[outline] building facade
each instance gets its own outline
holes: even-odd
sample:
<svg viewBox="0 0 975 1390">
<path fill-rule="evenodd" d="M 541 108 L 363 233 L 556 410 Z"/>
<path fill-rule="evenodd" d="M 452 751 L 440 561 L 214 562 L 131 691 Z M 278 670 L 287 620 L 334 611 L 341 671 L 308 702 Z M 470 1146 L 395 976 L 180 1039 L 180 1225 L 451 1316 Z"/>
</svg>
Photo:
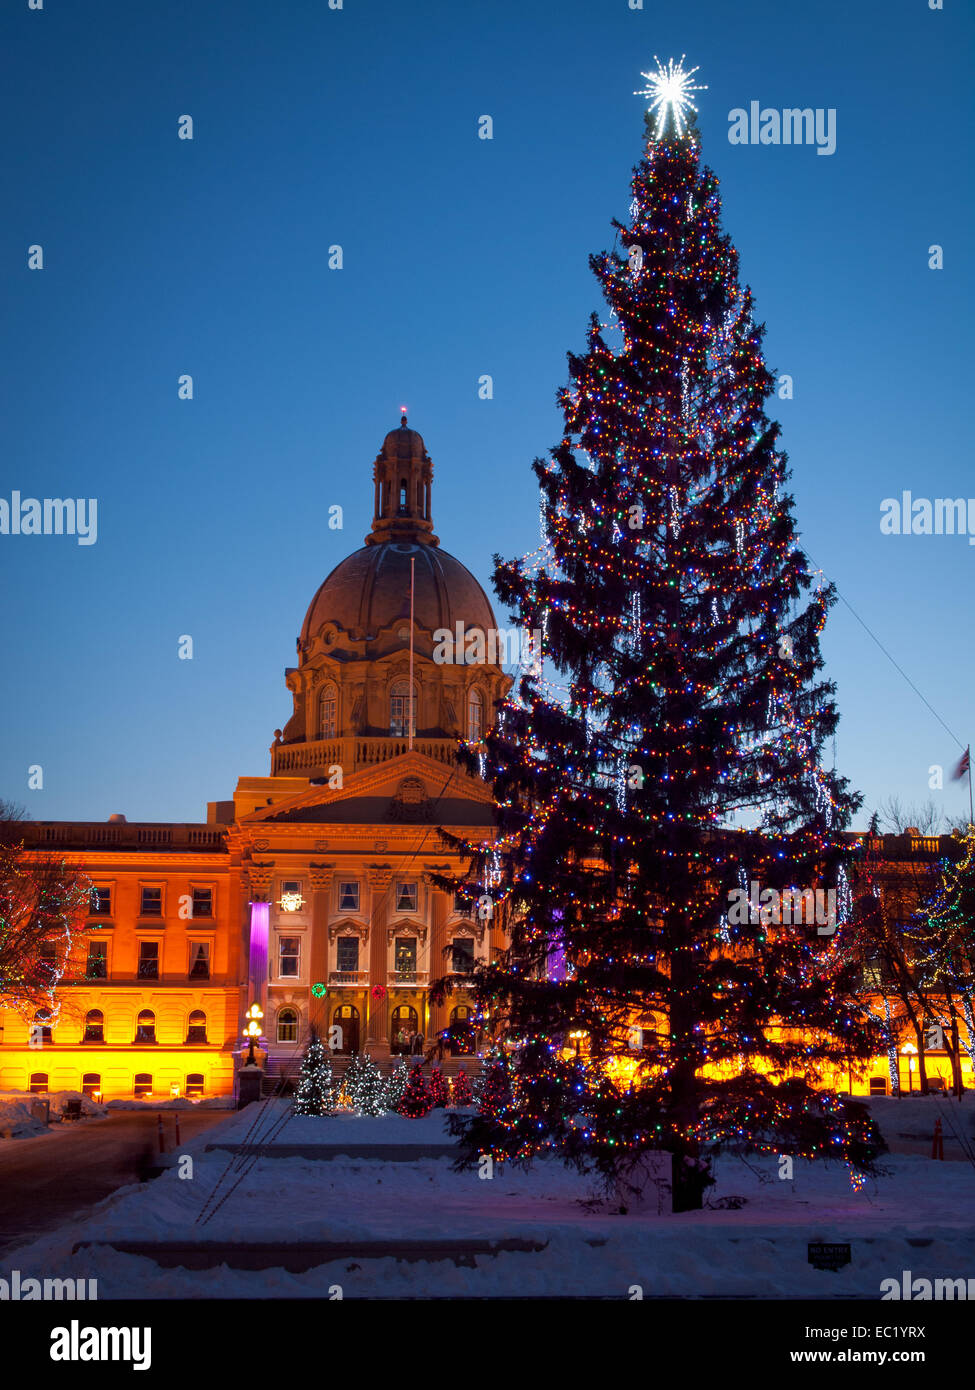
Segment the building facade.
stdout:
<svg viewBox="0 0 975 1390">
<path fill-rule="evenodd" d="M 465 867 L 440 833 L 483 839 L 493 834 L 491 789 L 455 761 L 459 741 L 480 745 L 496 702 L 511 684 L 498 661 L 443 661 L 437 634 L 497 632 L 490 601 L 469 571 L 441 547 L 432 522 L 432 460 L 406 419 L 386 436 L 373 468 L 374 516 L 365 544 L 333 569 L 311 600 L 297 643 L 297 665 L 285 672 L 293 711 L 272 745 L 270 775 L 240 778 L 232 799 L 210 803 L 205 824 L 130 824 L 117 815 L 107 823 L 28 823 L 18 828 L 30 853 L 57 855 L 84 868 L 95 888 L 86 930 L 59 983 L 53 1017 L 24 1018 L 10 1010 L 1 1013 L 0 1087 L 36 1090 L 82 1089 L 105 1098 L 231 1094 L 241 1056 L 244 1013 L 255 1004 L 261 1009 L 269 1074 L 294 1072 L 313 1026 L 339 1055 L 366 1049 L 380 1062 L 447 1031 L 446 1052 L 464 1056 L 477 1042 L 464 976 L 492 950 L 494 923 L 435 884 L 436 875 L 461 876 Z M 431 1000 L 430 982 L 449 974 L 456 985 L 440 1004 Z"/>
</svg>

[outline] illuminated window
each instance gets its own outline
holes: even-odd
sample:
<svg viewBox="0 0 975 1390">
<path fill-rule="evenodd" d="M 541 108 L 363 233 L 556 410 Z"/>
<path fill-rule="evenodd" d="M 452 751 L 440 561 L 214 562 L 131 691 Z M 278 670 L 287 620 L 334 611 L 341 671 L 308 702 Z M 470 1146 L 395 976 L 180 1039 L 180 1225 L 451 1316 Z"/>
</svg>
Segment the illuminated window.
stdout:
<svg viewBox="0 0 975 1390">
<path fill-rule="evenodd" d="M 102 1011 L 97 1009 L 87 1011 L 83 1039 L 84 1043 L 104 1043 L 104 1016 Z"/>
<path fill-rule="evenodd" d="M 135 1040 L 135 1044 L 154 1044 L 156 1040 L 154 1011 L 144 1010 L 139 1012 Z"/>
<path fill-rule="evenodd" d="M 153 1089 L 153 1080 L 151 1074 L 141 1073 L 134 1076 L 134 1094 L 136 1098 L 151 1096 Z"/>
<path fill-rule="evenodd" d="M 397 938 L 395 942 L 395 970 L 402 983 L 404 976 L 410 979 L 415 979 L 417 964 L 417 938 Z"/>
<path fill-rule="evenodd" d="M 409 681 L 399 680 L 392 684 L 390 695 L 390 735 L 394 737 L 408 737 L 412 726 L 415 733 L 416 711 L 416 697 L 415 688 L 411 696 Z"/>
<path fill-rule="evenodd" d="M 203 1074 L 197 1073 L 187 1075 L 186 1079 L 185 1094 L 188 1099 L 201 1098 L 204 1093 L 204 1078 Z"/>
<path fill-rule="evenodd" d="M 341 974 L 353 974 L 359 971 L 359 940 L 358 936 L 351 935 L 349 936 L 340 936 L 337 941 L 337 971 Z"/>
<path fill-rule="evenodd" d="M 298 1034 L 298 1015 L 295 1009 L 287 1007 L 280 1010 L 277 1017 L 277 1042 L 282 1043 L 292 1043 L 297 1042 Z"/>
<path fill-rule="evenodd" d="M 29 1081 L 29 1089 L 31 1093 L 37 1094 L 49 1092 L 49 1078 L 47 1073 L 31 1073 Z"/>
<path fill-rule="evenodd" d="M 319 697 L 319 738 L 324 739 L 333 739 L 337 737 L 337 694 L 336 687 L 330 683 L 323 687 Z"/>
<path fill-rule="evenodd" d="M 91 1098 L 97 1093 L 101 1093 L 101 1078 L 100 1074 L 92 1073 L 85 1073 L 82 1077 L 82 1091 L 83 1095 Z"/>
<path fill-rule="evenodd" d="M 206 1029 L 206 1014 L 200 1010 L 193 1010 L 189 1015 L 186 1040 L 187 1044 L 207 1042 Z"/>
<path fill-rule="evenodd" d="M 480 690 L 475 688 L 469 692 L 468 701 L 468 724 L 467 737 L 470 742 L 480 742 L 483 736 L 483 717 L 484 701 Z"/>
</svg>

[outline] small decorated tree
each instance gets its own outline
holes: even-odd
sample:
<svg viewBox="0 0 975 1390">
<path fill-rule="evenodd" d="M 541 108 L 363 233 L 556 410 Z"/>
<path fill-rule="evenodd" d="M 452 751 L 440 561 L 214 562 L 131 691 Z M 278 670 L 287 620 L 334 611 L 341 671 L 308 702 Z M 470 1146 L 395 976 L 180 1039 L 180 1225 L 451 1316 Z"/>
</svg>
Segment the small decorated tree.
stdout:
<svg viewBox="0 0 975 1390">
<path fill-rule="evenodd" d="M 369 1054 L 356 1054 L 346 1074 L 344 1088 L 347 1099 L 358 1115 L 380 1116 L 386 1112 L 386 1085 L 378 1066 Z"/>
<path fill-rule="evenodd" d="M 432 1068 L 429 1085 L 435 1107 L 446 1107 L 450 1102 L 450 1089 L 449 1084 L 440 1067 Z"/>
<path fill-rule="evenodd" d="M 335 1092 L 330 1057 L 317 1034 L 313 1031 L 302 1061 L 299 1084 L 294 1098 L 294 1115 L 329 1115 L 334 1113 Z"/>
<path fill-rule="evenodd" d="M 411 1068 L 398 1108 L 399 1113 L 410 1118 L 422 1118 L 433 1108 L 434 1101 L 428 1084 L 418 1063 Z"/>
<path fill-rule="evenodd" d="M 480 1084 L 476 1098 L 478 1111 L 480 1115 L 501 1123 L 512 1105 L 512 1094 L 509 1069 L 507 1062 L 502 1056 L 494 1059 L 488 1064 Z"/>
<path fill-rule="evenodd" d="M 388 1110 L 394 1111 L 398 1110 L 400 1101 L 407 1085 L 408 1077 L 408 1070 L 406 1059 L 401 1056 L 396 1061 L 386 1083 L 386 1105 Z"/>
<path fill-rule="evenodd" d="M 474 1099 L 473 1088 L 465 1070 L 461 1068 L 454 1079 L 452 1087 L 452 1103 L 455 1107 L 464 1108 L 472 1106 Z"/>
</svg>

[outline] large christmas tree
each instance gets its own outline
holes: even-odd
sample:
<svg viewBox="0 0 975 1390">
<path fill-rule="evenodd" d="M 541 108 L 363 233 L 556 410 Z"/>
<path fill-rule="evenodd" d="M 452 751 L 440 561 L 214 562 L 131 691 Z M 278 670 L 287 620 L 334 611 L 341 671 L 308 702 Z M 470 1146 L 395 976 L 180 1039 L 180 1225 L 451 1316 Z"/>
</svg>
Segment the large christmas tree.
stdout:
<svg viewBox="0 0 975 1390">
<path fill-rule="evenodd" d="M 491 847 L 463 844 L 477 867 L 468 891 L 490 894 L 509 934 L 510 949 L 475 973 L 479 1003 L 503 1021 L 511 1052 L 512 1104 L 463 1122 L 468 1162 L 485 1152 L 526 1162 L 549 1151 L 601 1174 L 617 1193 L 648 1148 L 671 1152 L 674 1210 L 700 1206 L 714 1155 L 726 1147 L 847 1159 L 855 1175 L 869 1169 L 875 1149 L 870 1124 L 816 1084 L 825 1069 L 869 1054 L 875 1040 L 852 994 L 854 976 L 836 948 L 835 918 L 792 923 L 789 890 L 834 892 L 842 921 L 847 896 L 840 836 L 859 800 L 820 756 L 838 723 L 831 684 L 822 680 L 818 638 L 834 594 L 815 582 L 797 539 L 778 428 L 764 412 L 773 387 L 749 290 L 738 285 L 738 255 L 719 227 L 718 179 L 700 163 L 700 137 L 687 115 L 691 85 L 674 66 L 649 76 L 645 155 L 634 171 L 629 219 L 616 223 L 617 249 L 590 259 L 609 309 L 606 323 L 593 314 L 584 355 L 569 355 L 569 386 L 560 393 L 565 432 L 548 459 L 534 463 L 541 491 L 542 547 L 525 561 L 497 562 L 494 585 L 535 640 L 536 662 L 502 707 L 482 764 L 499 804 L 498 838 Z"/>
</svg>

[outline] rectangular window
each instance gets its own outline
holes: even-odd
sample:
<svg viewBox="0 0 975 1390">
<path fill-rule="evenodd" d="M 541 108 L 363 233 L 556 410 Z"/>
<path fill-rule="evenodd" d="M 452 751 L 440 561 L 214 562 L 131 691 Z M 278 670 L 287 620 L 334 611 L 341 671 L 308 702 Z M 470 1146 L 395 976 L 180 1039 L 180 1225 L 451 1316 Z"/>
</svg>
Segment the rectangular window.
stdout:
<svg viewBox="0 0 975 1390">
<path fill-rule="evenodd" d="M 145 917 L 160 917 L 162 913 L 162 889 L 158 887 L 147 887 L 143 886 L 141 892 L 140 916 Z"/>
<path fill-rule="evenodd" d="M 106 917 L 111 916 L 111 887 L 94 886 L 91 890 L 89 916 Z"/>
<path fill-rule="evenodd" d="M 280 936 L 279 941 L 279 966 L 278 973 L 279 977 L 298 977 L 300 973 L 300 938 L 296 936 Z"/>
<path fill-rule="evenodd" d="M 396 888 L 396 911 L 417 912 L 417 885 L 413 883 L 397 883 Z"/>
<path fill-rule="evenodd" d="M 467 898 L 458 892 L 454 894 L 454 912 L 465 917 L 471 917 L 473 910 L 473 903 L 471 899 Z"/>
<path fill-rule="evenodd" d="M 190 942 L 190 956 L 189 979 L 210 979 L 210 942 Z"/>
<path fill-rule="evenodd" d="M 355 936 L 340 936 L 337 941 L 337 970 L 341 973 L 354 973 L 358 971 L 359 965 L 359 938 Z"/>
<path fill-rule="evenodd" d="M 90 979 L 107 979 L 107 941 L 96 941 L 88 940 L 87 947 L 86 977 Z"/>
<path fill-rule="evenodd" d="M 417 965 L 417 943 L 416 938 L 396 938 L 395 943 L 395 969 L 398 976 L 415 976 Z"/>
<path fill-rule="evenodd" d="M 213 888 L 193 888 L 192 893 L 192 918 L 211 918 L 213 914 Z"/>
<path fill-rule="evenodd" d="M 56 948 L 53 942 L 45 941 L 40 944 L 37 967 L 38 979 L 42 986 L 49 986 L 55 983 L 58 975 L 58 965 Z"/>
<path fill-rule="evenodd" d="M 143 979 L 159 979 L 159 943 L 155 941 L 144 941 L 139 942 L 138 976 Z"/>
<path fill-rule="evenodd" d="M 474 940 L 469 937 L 455 937 L 452 941 L 452 969 L 453 973 L 467 974 L 472 971 L 474 963 Z"/>
<path fill-rule="evenodd" d="M 293 880 L 282 882 L 279 904 L 283 912 L 297 912 L 304 906 L 305 901 L 302 891 L 302 885 L 300 881 Z"/>
<path fill-rule="evenodd" d="M 339 911 L 359 911 L 359 882 L 342 882 L 339 886 Z"/>
</svg>

